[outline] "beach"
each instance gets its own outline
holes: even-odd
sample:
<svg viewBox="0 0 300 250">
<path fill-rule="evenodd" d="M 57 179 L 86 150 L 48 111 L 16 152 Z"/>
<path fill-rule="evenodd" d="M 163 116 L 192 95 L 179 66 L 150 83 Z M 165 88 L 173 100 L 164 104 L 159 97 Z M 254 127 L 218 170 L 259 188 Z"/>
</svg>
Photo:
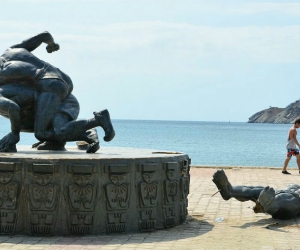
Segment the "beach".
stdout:
<svg viewBox="0 0 300 250">
<path fill-rule="evenodd" d="M 216 187 L 211 178 L 218 167 L 198 167 L 192 166 L 190 172 L 191 176 L 188 215 L 186 222 L 178 227 L 146 233 L 126 234 L 94 236 L 72 237 L 40 237 L 16 235 L 0 237 L 0 250 L 7 250 L 15 249 L 30 250 L 84 250 L 99 249 L 103 250 L 122 249 L 153 249 L 157 250 L 174 249 L 195 249 L 199 250 L 224 249 L 232 250 L 245 249 L 262 249 L 267 250 L 280 249 L 300 249 L 300 240 L 299 236 L 300 226 L 300 218 L 295 218 L 291 220 L 275 220 L 269 215 L 261 213 L 256 215 L 252 209 L 254 203 L 250 201 L 242 202 L 232 199 L 225 201 L 217 191 Z M 280 170 L 275 168 L 227 167 L 223 169 L 232 185 L 252 185 L 271 186 L 278 190 L 292 183 L 300 183 L 300 176 L 297 170 L 289 170 L 293 175 L 283 175 Z"/>
</svg>

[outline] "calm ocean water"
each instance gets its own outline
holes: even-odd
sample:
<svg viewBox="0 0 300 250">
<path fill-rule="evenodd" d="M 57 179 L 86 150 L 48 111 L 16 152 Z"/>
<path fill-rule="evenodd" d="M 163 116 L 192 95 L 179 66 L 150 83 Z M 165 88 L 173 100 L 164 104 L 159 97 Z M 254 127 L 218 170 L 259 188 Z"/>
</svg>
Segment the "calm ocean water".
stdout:
<svg viewBox="0 0 300 250">
<path fill-rule="evenodd" d="M 184 152 L 188 154 L 192 160 L 192 165 L 215 166 L 259 166 L 282 167 L 286 152 L 285 146 L 286 142 L 287 132 L 291 125 L 287 124 L 254 124 L 230 122 L 201 122 L 179 121 L 148 121 L 126 120 L 112 120 L 116 131 L 116 136 L 113 141 L 107 143 L 101 140 L 101 146 L 106 147 L 121 147 L 144 148 L 159 150 L 163 150 Z M 30 145 L 36 142 L 35 137 L 30 133 L 21 133 L 21 140 L 18 145 Z M 9 132 L 10 126 L 8 119 L 0 117 L 0 139 Z M 296 159 L 290 161 L 289 167 L 296 167 Z M 99 137 L 103 138 L 103 133 L 102 129 L 98 129 Z M 68 145 L 75 145 L 75 143 L 68 143 Z"/>
</svg>

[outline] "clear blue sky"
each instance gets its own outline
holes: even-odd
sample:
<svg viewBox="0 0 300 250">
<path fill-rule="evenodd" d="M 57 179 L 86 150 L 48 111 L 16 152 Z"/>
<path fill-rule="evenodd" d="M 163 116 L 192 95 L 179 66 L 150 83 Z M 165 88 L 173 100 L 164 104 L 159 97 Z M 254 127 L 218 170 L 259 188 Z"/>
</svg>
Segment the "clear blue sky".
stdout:
<svg viewBox="0 0 300 250">
<path fill-rule="evenodd" d="M 91 112 L 107 108 L 110 112 L 113 119 L 188 120 L 205 121 L 247 121 L 250 116 L 256 112 L 271 106 L 285 107 L 300 98 L 300 1 L 295 1 L 189 0 L 12 0 L 2 0 L 0 20 L 0 50 L 4 51 L 8 47 L 44 30 L 50 31 L 62 50 L 51 54 L 46 53 L 45 46 L 35 50 L 34 54 L 60 68 L 72 78 L 74 85 L 74 93 L 81 105 L 80 117 L 85 118 L 93 117 Z"/>
</svg>

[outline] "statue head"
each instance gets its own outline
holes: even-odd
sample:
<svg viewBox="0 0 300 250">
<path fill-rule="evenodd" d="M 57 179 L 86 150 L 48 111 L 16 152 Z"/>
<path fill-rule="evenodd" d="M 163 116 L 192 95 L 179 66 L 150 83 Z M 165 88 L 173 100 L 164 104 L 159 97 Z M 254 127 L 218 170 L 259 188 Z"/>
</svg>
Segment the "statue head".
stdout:
<svg viewBox="0 0 300 250">
<path fill-rule="evenodd" d="M 167 173 L 167 177 L 169 181 L 173 181 L 175 177 L 175 171 L 167 171 L 166 175 Z"/>
<path fill-rule="evenodd" d="M 112 183 L 116 185 L 120 185 L 124 183 L 125 183 L 126 179 L 126 174 L 110 174 L 109 177 Z"/>
<path fill-rule="evenodd" d="M 14 173 L 12 172 L 0 172 L 0 183 L 2 184 L 6 184 L 10 182 L 14 175 Z"/>
<path fill-rule="evenodd" d="M 48 174 L 42 173 L 44 174 L 38 173 L 33 173 L 33 177 L 36 182 L 37 183 L 43 186 L 49 184 L 51 181 L 53 177 L 53 174 Z"/>
<path fill-rule="evenodd" d="M 83 175 L 75 174 L 74 173 L 73 178 L 77 185 L 78 184 L 79 186 L 83 186 L 81 187 L 88 185 L 92 178 L 92 175 L 88 174 Z"/>
<path fill-rule="evenodd" d="M 155 176 L 154 172 L 144 172 L 143 171 L 142 176 L 145 182 L 149 184 L 153 182 L 154 180 L 154 176 Z"/>
</svg>

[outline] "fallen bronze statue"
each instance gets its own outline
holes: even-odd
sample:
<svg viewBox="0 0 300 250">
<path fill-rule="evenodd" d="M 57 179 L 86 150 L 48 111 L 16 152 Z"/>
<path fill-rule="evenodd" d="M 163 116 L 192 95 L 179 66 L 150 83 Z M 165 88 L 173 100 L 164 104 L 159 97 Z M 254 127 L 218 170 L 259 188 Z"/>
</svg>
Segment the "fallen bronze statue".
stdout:
<svg viewBox="0 0 300 250">
<path fill-rule="evenodd" d="M 229 200 L 230 198 L 234 198 L 242 202 L 250 200 L 256 203 L 253 209 L 255 213 L 267 213 L 271 215 L 275 219 L 291 219 L 295 217 L 300 214 L 300 185 L 295 184 L 291 184 L 284 189 L 275 191 L 272 187 L 266 186 L 267 187 L 257 186 L 232 186 L 227 177 L 224 170 L 218 170 L 213 176 L 213 181 L 216 185 L 221 195 L 224 200 Z"/>
<path fill-rule="evenodd" d="M 79 112 L 79 104 L 76 98 L 72 93 L 73 89 L 73 84 L 71 78 L 59 69 L 44 61 L 38 58 L 31 53 L 43 43 L 47 45 L 46 49 L 48 53 L 56 52 L 60 48 L 49 32 L 42 32 L 8 48 L 0 57 L 0 114 L 10 120 L 11 124 L 11 132 L 9 133 L 0 140 L 0 152 L 17 152 L 16 144 L 20 141 L 20 132 L 32 132 L 39 141 L 32 146 L 40 150 L 65 150 L 64 145 L 69 141 L 83 141 L 88 144 L 86 153 L 95 153 L 99 148 L 99 140 L 95 127 L 102 127 L 105 133 L 104 140 L 109 142 L 114 138 L 115 134 L 110 118 L 109 112 L 105 110 L 93 113 L 94 117 L 83 120 L 77 120 Z M 87 91 L 99 91 L 87 87 Z"/>
</svg>

